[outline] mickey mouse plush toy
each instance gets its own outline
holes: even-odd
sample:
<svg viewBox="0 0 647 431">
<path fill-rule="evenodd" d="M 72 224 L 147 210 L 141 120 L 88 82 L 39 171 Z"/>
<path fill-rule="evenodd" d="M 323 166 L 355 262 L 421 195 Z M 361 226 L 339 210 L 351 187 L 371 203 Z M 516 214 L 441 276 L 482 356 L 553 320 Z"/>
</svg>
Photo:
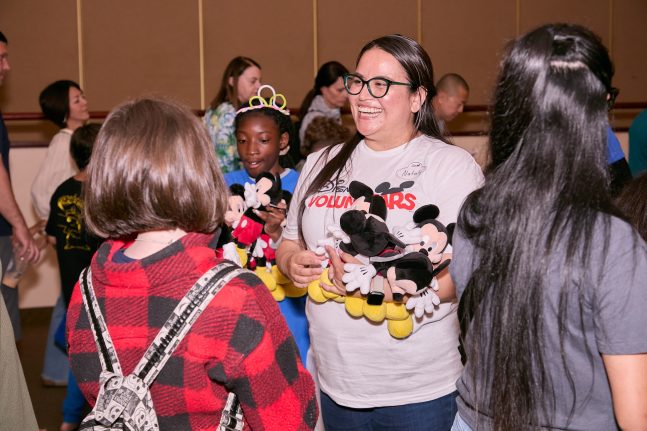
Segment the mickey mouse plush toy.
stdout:
<svg viewBox="0 0 647 431">
<path fill-rule="evenodd" d="M 410 311 L 420 318 L 426 313 L 431 313 L 441 301 L 434 292 L 437 288 L 436 276 L 450 264 L 449 260 L 441 262 L 442 253 L 450 242 L 453 225 L 446 227 L 436 219 L 439 214 L 438 206 L 425 204 L 414 212 L 412 222 L 402 227 L 396 227 L 390 233 L 385 222 L 387 211 L 385 199 L 360 182 L 354 181 L 349 184 L 349 192 L 354 199 L 353 207 L 341 215 L 339 226 L 328 226 L 329 237 L 318 242 L 320 246 L 317 252 L 323 254 L 323 245 L 331 245 L 355 257 L 361 263 L 346 263 L 344 267 L 345 273 L 342 278 L 348 292 L 360 290 L 362 297 L 340 296 L 320 288 L 320 283 L 329 284 L 327 270 L 307 288 L 310 296 L 315 302 L 323 302 L 329 299 L 344 302 L 347 312 L 354 317 L 365 317 L 374 322 L 380 322 L 386 319 L 389 332 L 394 338 L 406 338 L 413 330 L 413 321 Z M 394 302 L 385 302 L 381 280 L 387 280 L 393 293 Z M 401 302 L 406 294 L 408 298 L 406 305 Z M 377 274 L 382 277 L 374 279 Z"/>
<path fill-rule="evenodd" d="M 271 241 L 268 235 L 263 232 L 264 222 L 256 213 L 256 211 L 265 211 L 267 206 L 276 206 L 283 200 L 283 194 L 280 177 L 267 172 L 262 172 L 255 178 L 255 184 L 245 183 L 244 188 L 244 198 L 246 209 L 233 227 L 232 236 L 236 244 L 238 255 L 245 255 L 245 259 L 241 259 L 241 265 L 254 270 L 272 292 L 276 289 L 276 277 L 272 275 L 272 262 L 275 258 L 274 250 L 271 246 Z"/>
</svg>

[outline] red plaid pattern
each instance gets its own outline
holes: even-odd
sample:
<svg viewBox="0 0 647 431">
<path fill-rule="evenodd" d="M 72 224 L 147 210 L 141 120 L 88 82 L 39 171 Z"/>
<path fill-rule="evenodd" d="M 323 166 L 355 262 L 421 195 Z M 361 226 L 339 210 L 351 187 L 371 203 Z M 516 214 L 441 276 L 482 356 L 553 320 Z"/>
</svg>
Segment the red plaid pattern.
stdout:
<svg viewBox="0 0 647 431">
<path fill-rule="evenodd" d="M 301 363 L 294 341 L 276 303 L 263 283 L 253 274 L 244 274 L 226 285 L 204 311 L 151 386 L 151 391 L 161 430 L 215 430 L 227 397 L 227 389 L 237 394 L 244 412 L 246 425 L 253 430 L 306 430 L 314 428 L 318 414 L 313 382 Z M 217 238 L 212 235 L 189 234 L 160 252 L 141 260 L 129 263 L 116 263 L 111 260 L 115 252 L 128 244 L 120 241 L 108 241 L 101 246 L 91 264 L 95 292 L 115 346 L 124 374 L 132 371 L 177 303 L 200 275 L 217 263 L 214 251 Z M 81 390 L 92 406 L 96 400 L 101 367 L 89 323 L 77 283 L 68 311 L 68 329 L 70 361 Z"/>
</svg>

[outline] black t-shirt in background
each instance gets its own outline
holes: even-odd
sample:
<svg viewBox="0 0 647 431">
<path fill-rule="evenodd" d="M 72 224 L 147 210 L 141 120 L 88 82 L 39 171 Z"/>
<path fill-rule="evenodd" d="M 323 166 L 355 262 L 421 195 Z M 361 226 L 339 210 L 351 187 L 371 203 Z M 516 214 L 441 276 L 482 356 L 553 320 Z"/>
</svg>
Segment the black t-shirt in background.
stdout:
<svg viewBox="0 0 647 431">
<path fill-rule="evenodd" d="M 50 213 L 45 230 L 47 234 L 56 238 L 56 249 L 59 265 L 62 293 L 67 307 L 75 285 L 82 270 L 89 265 L 93 255 L 100 243 L 100 239 L 89 234 L 86 230 L 83 218 L 82 183 L 72 177 L 62 183 L 55 191 L 50 201 Z"/>
</svg>

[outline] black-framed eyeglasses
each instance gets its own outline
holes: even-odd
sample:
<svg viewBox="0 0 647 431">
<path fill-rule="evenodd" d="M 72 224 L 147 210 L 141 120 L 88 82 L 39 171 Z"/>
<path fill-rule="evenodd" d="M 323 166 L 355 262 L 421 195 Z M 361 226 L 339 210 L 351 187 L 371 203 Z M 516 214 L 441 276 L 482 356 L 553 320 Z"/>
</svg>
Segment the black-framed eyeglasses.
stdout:
<svg viewBox="0 0 647 431">
<path fill-rule="evenodd" d="M 360 93 L 364 87 L 366 85 L 371 96 L 375 98 L 383 98 L 388 92 L 391 85 L 400 85 L 412 87 L 412 83 L 406 83 L 394 81 L 381 77 L 375 77 L 368 80 L 364 80 L 360 76 L 353 74 L 344 74 L 343 79 L 345 88 L 348 93 L 352 95 L 356 95 Z"/>
<path fill-rule="evenodd" d="M 615 87 L 611 87 L 609 91 L 609 98 L 607 102 L 608 104 L 608 109 L 611 110 L 615 104 L 615 102 L 619 94 L 619 89 Z"/>
</svg>

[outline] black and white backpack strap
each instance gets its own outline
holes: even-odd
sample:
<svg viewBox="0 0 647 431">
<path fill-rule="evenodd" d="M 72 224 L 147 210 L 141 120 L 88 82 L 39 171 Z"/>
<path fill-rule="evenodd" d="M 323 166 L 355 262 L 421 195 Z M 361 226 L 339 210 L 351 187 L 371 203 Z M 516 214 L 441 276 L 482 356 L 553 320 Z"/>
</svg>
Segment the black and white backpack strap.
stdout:
<svg viewBox="0 0 647 431">
<path fill-rule="evenodd" d="M 189 331 L 196 320 L 207 307 L 213 298 L 220 290 L 224 286 L 235 277 L 247 271 L 230 262 L 223 262 L 204 273 L 177 305 L 136 367 L 134 373 L 149 386 L 153 382 L 160 371 Z"/>
<path fill-rule="evenodd" d="M 102 369 L 122 376 L 122 370 L 111 338 L 97 300 L 92 284 L 92 273 L 90 267 L 87 267 L 81 274 L 79 278 L 83 301 L 98 351 Z"/>
<path fill-rule="evenodd" d="M 240 273 L 249 272 L 232 263 L 223 262 L 203 274 L 179 303 L 143 356 L 132 374 L 124 377 L 109 333 L 92 287 L 91 272 L 88 268 L 82 273 L 80 279 L 84 302 L 91 325 L 103 370 L 100 377 L 100 387 L 95 406 L 92 411 L 83 421 L 80 426 L 80 430 L 110 430 L 157 431 L 159 427 L 149 388 L 159 372 L 197 319 L 220 289 Z M 234 394 L 230 393 L 227 405 L 222 415 L 219 430 L 240 430 L 243 426 L 242 412 Z"/>
</svg>

